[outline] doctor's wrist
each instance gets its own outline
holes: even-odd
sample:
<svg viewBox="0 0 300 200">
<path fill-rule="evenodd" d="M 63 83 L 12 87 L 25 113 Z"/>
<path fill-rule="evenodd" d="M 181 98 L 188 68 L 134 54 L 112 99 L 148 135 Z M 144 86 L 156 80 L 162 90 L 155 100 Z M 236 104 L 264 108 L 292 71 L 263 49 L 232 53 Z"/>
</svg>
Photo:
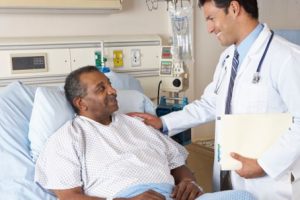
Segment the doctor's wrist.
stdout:
<svg viewBox="0 0 300 200">
<path fill-rule="evenodd" d="M 164 118 L 160 118 L 161 124 L 161 128 L 159 129 L 164 135 L 168 135 L 168 129 L 164 120 L 162 119 Z"/>
</svg>

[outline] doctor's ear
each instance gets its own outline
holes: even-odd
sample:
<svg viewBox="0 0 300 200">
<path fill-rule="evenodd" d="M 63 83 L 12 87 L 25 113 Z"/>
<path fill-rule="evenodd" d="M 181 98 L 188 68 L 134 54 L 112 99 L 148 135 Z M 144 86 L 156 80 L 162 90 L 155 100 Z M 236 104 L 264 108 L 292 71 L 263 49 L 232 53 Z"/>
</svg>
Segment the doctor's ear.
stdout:
<svg viewBox="0 0 300 200">
<path fill-rule="evenodd" d="M 231 1 L 229 8 L 233 13 L 233 14 L 237 15 L 240 11 L 241 7 L 238 1 Z"/>
</svg>

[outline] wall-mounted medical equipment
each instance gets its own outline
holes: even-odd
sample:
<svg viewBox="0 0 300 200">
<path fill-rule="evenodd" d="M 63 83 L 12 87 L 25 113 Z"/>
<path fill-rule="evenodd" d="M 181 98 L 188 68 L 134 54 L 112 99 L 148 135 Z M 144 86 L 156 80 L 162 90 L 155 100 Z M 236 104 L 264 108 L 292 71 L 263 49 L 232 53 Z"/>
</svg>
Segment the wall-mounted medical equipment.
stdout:
<svg viewBox="0 0 300 200">
<path fill-rule="evenodd" d="M 47 54 L 45 53 L 30 53 L 32 54 L 24 53 L 20 53 L 18 54 L 12 54 L 10 55 L 11 59 L 11 69 L 12 73 L 25 73 L 44 72 L 48 70 Z"/>
<path fill-rule="evenodd" d="M 141 80 L 145 93 L 150 97 L 155 98 L 157 93 L 156 87 L 153 87 L 153 83 L 159 82 L 159 70 L 161 43 L 161 38 L 157 35 L 118 35 L 114 36 L 86 36 L 46 37 L 30 37 L 0 38 L 0 88 L 16 80 L 22 81 L 26 84 L 57 85 L 64 83 L 66 75 L 77 68 L 88 65 L 95 65 L 100 68 L 100 71 L 105 72 L 109 70 L 120 73 L 125 73 L 133 76 Z M 122 51 L 122 56 L 123 62 L 122 66 L 114 67 L 114 52 Z"/>
<path fill-rule="evenodd" d="M 157 103 L 158 105 L 156 111 L 157 116 L 162 116 L 171 112 L 181 110 L 184 106 L 188 104 L 188 97 L 180 97 L 179 93 L 186 90 L 188 87 L 188 74 L 187 69 L 185 63 L 174 56 L 174 53 L 171 46 L 162 46 L 161 51 L 161 55 L 160 68 L 159 72 L 161 81 L 159 82 L 158 89 Z M 172 138 L 178 142 L 183 145 L 189 144 L 191 141 L 191 131 L 190 129 L 186 131 L 178 134 Z M 164 92 L 168 94 L 167 96 L 160 96 L 160 92 Z"/>
<path fill-rule="evenodd" d="M 121 50 L 114 50 L 113 53 L 113 65 L 115 68 L 122 67 L 124 66 L 123 57 L 123 51 Z"/>
<path fill-rule="evenodd" d="M 107 73 L 111 71 L 109 67 L 107 67 L 106 62 L 107 62 L 107 58 L 102 55 L 103 51 L 104 52 L 102 48 L 102 51 L 95 51 L 95 65 L 98 69 L 99 71 L 103 73 Z"/>
<path fill-rule="evenodd" d="M 161 52 L 160 72 L 159 70 L 162 82 L 161 89 L 162 90 L 166 92 L 173 92 L 178 93 L 187 89 L 188 87 L 188 75 L 186 66 L 184 62 L 173 57 L 172 48 L 171 46 L 163 46 Z"/>
</svg>

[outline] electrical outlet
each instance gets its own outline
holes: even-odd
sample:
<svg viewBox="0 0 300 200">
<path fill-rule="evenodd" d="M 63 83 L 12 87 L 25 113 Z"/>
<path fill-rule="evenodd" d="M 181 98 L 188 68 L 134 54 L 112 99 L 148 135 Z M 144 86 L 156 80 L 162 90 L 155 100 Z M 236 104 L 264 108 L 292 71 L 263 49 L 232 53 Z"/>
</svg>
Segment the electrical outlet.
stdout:
<svg viewBox="0 0 300 200">
<path fill-rule="evenodd" d="M 131 65 L 132 67 L 136 67 L 141 66 L 141 53 L 140 49 L 132 49 L 131 52 Z"/>
</svg>

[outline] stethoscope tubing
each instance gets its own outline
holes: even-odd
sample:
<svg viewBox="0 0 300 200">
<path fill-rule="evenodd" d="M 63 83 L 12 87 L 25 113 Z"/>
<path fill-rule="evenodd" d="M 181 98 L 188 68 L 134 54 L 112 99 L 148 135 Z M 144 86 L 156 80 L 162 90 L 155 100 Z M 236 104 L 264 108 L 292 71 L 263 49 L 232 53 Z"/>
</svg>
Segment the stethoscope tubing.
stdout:
<svg viewBox="0 0 300 200">
<path fill-rule="evenodd" d="M 274 31 L 273 30 L 269 30 L 271 31 L 271 35 L 266 46 L 262 56 L 258 65 L 257 70 L 256 68 L 256 73 L 254 73 L 252 82 L 253 84 L 257 84 L 260 80 L 260 73 L 263 62 L 267 53 L 269 49 L 269 47 L 273 39 L 274 33 Z"/>
<path fill-rule="evenodd" d="M 260 80 L 260 73 L 263 62 L 268 51 L 271 43 L 273 39 L 274 33 L 274 31 L 270 29 L 271 35 L 264 50 L 263 54 L 260 60 L 255 73 L 254 73 L 252 82 L 253 84 L 257 84 Z M 223 61 L 222 64 L 222 68 L 219 76 L 217 82 L 215 90 L 214 89 L 215 94 L 217 94 L 223 82 L 223 80 L 227 71 L 226 66 L 224 67 L 225 63 L 227 58 L 229 58 L 229 55 L 227 55 Z M 225 72 L 223 72 L 223 67 L 224 69 L 225 67 Z"/>
<path fill-rule="evenodd" d="M 261 69 L 262 64 L 269 49 L 269 47 L 273 39 L 274 33 L 274 31 L 273 30 L 269 30 L 271 31 L 271 35 L 269 39 L 263 54 L 261 58 L 258 66 L 256 72 L 259 73 Z"/>
</svg>

